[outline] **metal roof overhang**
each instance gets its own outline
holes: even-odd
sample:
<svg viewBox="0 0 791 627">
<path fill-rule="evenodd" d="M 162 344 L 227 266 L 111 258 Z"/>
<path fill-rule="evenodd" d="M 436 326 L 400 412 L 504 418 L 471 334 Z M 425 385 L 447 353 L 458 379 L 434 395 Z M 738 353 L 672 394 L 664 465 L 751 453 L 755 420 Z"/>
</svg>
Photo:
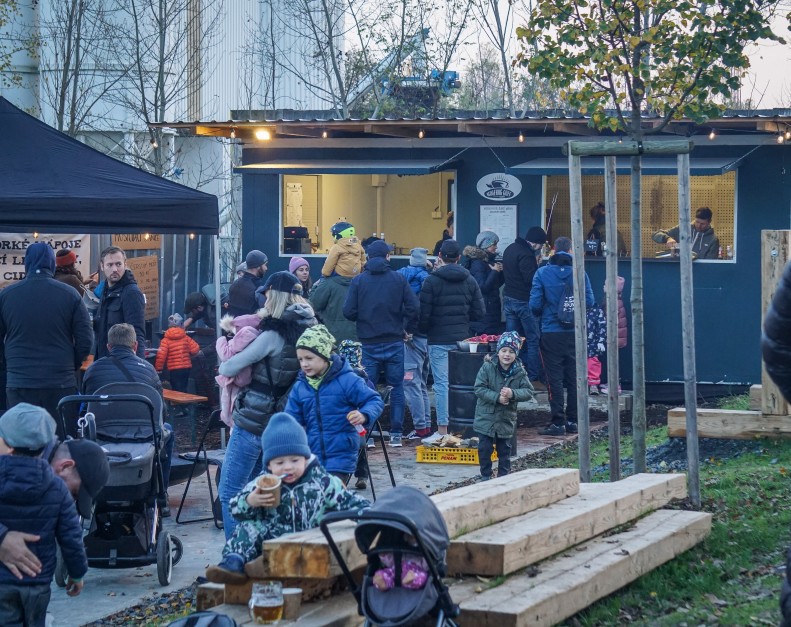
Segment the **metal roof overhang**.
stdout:
<svg viewBox="0 0 791 627">
<path fill-rule="evenodd" d="M 435 160 L 367 160 L 363 161 L 341 160 L 314 161 L 300 160 L 286 160 L 282 161 L 264 162 L 237 166 L 233 172 L 242 173 L 258 173 L 302 175 L 307 174 L 364 174 L 421 175 L 454 169 L 458 161 L 454 160 L 439 161 Z"/>
<path fill-rule="evenodd" d="M 567 158 L 539 158 L 506 168 L 507 173 L 517 175 L 567 175 L 569 170 L 569 163 Z M 708 175 L 721 175 L 736 169 L 740 166 L 744 156 L 738 157 L 690 158 L 690 174 L 699 176 Z M 641 173 L 645 175 L 677 175 L 677 158 L 657 158 L 643 157 Z M 581 162 L 582 175 L 604 175 L 604 157 L 582 157 Z M 629 174 L 631 170 L 630 157 L 616 157 L 616 174 Z"/>
</svg>

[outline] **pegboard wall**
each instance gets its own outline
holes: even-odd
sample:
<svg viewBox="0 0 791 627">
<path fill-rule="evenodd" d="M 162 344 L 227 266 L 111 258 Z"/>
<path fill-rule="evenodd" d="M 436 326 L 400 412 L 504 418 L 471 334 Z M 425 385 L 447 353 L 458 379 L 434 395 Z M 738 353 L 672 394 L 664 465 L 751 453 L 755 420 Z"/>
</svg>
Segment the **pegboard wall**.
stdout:
<svg viewBox="0 0 791 627">
<path fill-rule="evenodd" d="M 678 224 L 678 187 L 677 176 L 661 175 L 647 175 L 642 177 L 642 212 L 641 229 L 643 257 L 654 258 L 656 253 L 665 250 L 665 246 L 652 241 L 652 234 L 661 229 L 668 229 Z M 726 246 L 731 245 L 735 253 L 735 194 L 736 172 L 729 172 L 723 175 L 690 177 L 692 219 L 697 208 L 708 206 L 713 212 L 712 225 L 725 254 Z M 569 176 L 545 176 L 545 221 L 551 241 L 560 236 L 571 236 Z M 617 180 L 617 199 L 618 229 L 626 244 L 627 251 L 631 252 L 630 199 L 631 179 L 629 175 L 618 175 Z M 590 208 L 600 201 L 604 202 L 604 176 L 582 175 L 583 221 L 585 234 L 591 227 L 593 222 L 589 214 Z"/>
</svg>

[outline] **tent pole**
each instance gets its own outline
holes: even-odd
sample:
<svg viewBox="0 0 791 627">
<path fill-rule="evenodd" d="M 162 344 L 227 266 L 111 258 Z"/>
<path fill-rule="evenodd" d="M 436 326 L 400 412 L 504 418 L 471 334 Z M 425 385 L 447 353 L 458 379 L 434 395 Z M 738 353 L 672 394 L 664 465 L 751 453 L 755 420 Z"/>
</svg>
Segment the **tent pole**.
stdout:
<svg viewBox="0 0 791 627">
<path fill-rule="evenodd" d="M 214 261 L 214 273 L 215 295 L 215 329 L 217 338 L 221 337 L 221 330 L 220 323 L 222 311 L 221 294 L 220 265 L 219 235 L 214 235 L 212 239 L 213 243 Z"/>
</svg>

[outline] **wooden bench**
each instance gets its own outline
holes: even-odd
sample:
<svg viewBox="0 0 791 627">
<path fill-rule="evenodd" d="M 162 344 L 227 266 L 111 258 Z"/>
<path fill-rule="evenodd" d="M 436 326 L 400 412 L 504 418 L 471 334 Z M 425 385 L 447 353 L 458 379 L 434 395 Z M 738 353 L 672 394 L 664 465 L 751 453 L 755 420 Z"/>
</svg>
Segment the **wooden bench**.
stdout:
<svg viewBox="0 0 791 627">
<path fill-rule="evenodd" d="M 208 403 L 208 398 L 204 396 L 190 394 L 169 389 L 163 389 L 163 397 L 166 402 L 175 406 L 187 406 L 188 415 L 191 425 L 191 430 L 192 444 L 196 444 L 196 417 L 195 412 L 197 403 Z"/>
</svg>

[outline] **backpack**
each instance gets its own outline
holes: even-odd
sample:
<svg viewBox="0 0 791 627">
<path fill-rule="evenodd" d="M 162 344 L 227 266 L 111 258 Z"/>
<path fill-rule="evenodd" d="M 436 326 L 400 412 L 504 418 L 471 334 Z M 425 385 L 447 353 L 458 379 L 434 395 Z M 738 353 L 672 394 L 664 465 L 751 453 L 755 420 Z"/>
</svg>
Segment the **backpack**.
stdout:
<svg viewBox="0 0 791 627">
<path fill-rule="evenodd" d="M 575 324 L 574 315 L 575 303 L 573 285 L 573 279 L 565 280 L 563 291 L 560 299 L 558 303 L 557 313 L 557 317 L 561 327 L 574 329 Z"/>
</svg>

